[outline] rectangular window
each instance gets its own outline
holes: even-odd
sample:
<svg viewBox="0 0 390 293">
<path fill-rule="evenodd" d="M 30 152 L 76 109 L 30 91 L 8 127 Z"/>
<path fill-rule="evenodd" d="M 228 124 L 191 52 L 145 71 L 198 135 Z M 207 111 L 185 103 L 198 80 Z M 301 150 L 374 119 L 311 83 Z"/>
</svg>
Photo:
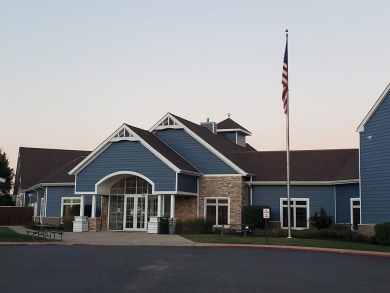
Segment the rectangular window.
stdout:
<svg viewBox="0 0 390 293">
<path fill-rule="evenodd" d="M 351 229 L 353 230 L 357 230 L 360 223 L 360 198 L 352 198 L 350 199 L 351 203 Z"/>
<path fill-rule="evenodd" d="M 61 209 L 61 217 L 63 218 L 68 215 L 73 217 L 74 216 L 78 216 L 80 215 L 80 211 L 81 199 L 78 197 L 64 197 L 62 198 Z"/>
<path fill-rule="evenodd" d="M 230 203 L 229 198 L 205 198 L 205 217 L 215 225 L 225 225 L 230 224 Z"/>
<path fill-rule="evenodd" d="M 290 208 L 291 228 L 300 229 L 309 228 L 309 199 L 299 198 L 291 198 L 290 201 Z M 281 197 L 280 201 L 281 205 L 281 212 L 280 216 L 282 225 L 282 228 L 288 228 L 288 204 L 287 199 Z"/>
</svg>

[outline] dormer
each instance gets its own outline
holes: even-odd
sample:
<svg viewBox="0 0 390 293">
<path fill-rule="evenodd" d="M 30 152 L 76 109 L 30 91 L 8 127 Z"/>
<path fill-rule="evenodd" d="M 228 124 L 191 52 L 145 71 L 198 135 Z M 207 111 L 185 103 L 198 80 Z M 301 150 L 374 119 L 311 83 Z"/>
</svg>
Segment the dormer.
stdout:
<svg viewBox="0 0 390 293">
<path fill-rule="evenodd" d="M 246 147 L 246 136 L 248 136 L 252 135 L 252 133 L 234 121 L 230 118 L 228 118 L 217 124 L 217 133 L 219 133 L 223 134 L 228 138 L 237 144 L 243 147 Z"/>
</svg>

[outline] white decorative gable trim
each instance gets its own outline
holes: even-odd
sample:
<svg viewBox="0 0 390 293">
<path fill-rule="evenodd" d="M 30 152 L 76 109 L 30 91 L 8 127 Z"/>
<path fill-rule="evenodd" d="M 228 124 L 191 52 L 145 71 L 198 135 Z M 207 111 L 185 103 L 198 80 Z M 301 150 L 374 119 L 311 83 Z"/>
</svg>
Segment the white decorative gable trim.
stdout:
<svg viewBox="0 0 390 293">
<path fill-rule="evenodd" d="M 363 132 L 364 132 L 364 128 L 369 119 L 370 119 L 382 102 L 389 92 L 390 90 L 390 82 L 379 98 L 369 112 L 361 123 L 358 127 L 356 131 L 360 133 Z"/>
<path fill-rule="evenodd" d="M 113 143 L 124 140 L 133 141 L 138 141 L 146 148 L 155 155 L 169 167 L 178 174 L 181 170 L 157 151 L 140 137 L 125 124 L 120 127 L 111 135 L 104 141 L 89 155 L 67 174 L 76 175 L 91 162 L 105 150 Z"/>
</svg>

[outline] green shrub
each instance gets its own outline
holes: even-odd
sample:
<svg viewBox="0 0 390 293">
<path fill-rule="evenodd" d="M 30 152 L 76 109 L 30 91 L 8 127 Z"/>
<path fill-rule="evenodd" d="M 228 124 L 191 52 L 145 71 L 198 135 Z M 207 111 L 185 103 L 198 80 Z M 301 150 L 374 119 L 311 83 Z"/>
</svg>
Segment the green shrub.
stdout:
<svg viewBox="0 0 390 293">
<path fill-rule="evenodd" d="M 335 224 L 337 223 L 330 225 L 329 229 L 333 231 L 343 231 L 347 230 L 349 231 L 350 229 L 350 225 L 348 224 Z"/>
<path fill-rule="evenodd" d="M 366 235 L 359 233 L 354 233 L 352 239 L 353 242 L 358 242 L 365 243 L 369 242 L 369 237 Z"/>
<path fill-rule="evenodd" d="M 193 219 L 189 219 L 177 220 L 176 223 L 176 233 L 179 234 L 207 234 L 212 233 L 213 223 L 203 218 L 195 218 Z"/>
<path fill-rule="evenodd" d="M 262 229 L 265 228 L 266 220 L 267 219 L 263 219 L 263 209 L 266 208 L 270 209 L 270 207 L 265 205 L 251 205 L 249 206 L 244 206 L 242 209 L 242 224 L 246 225 L 253 229 L 254 228 Z"/>
<path fill-rule="evenodd" d="M 368 242 L 371 244 L 378 244 L 378 242 L 375 236 L 375 235 L 368 237 Z"/>
<path fill-rule="evenodd" d="M 375 225 L 375 235 L 377 242 L 381 245 L 390 245 L 390 222 L 386 222 L 388 223 L 384 223 Z"/>
<path fill-rule="evenodd" d="M 326 211 L 322 208 L 321 208 L 319 212 L 315 212 L 313 216 L 310 217 L 310 222 L 315 228 L 320 229 L 328 229 L 334 222 L 332 217 L 327 215 Z"/>
</svg>

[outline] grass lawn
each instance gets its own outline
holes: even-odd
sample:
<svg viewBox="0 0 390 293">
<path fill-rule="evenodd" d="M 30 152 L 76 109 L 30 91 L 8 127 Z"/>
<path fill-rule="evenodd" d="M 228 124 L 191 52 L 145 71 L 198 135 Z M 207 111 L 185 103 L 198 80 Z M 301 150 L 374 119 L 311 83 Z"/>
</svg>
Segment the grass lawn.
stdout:
<svg viewBox="0 0 390 293">
<path fill-rule="evenodd" d="M 381 252 L 390 252 L 390 246 L 384 246 L 362 243 L 338 241 L 329 240 L 307 239 L 291 238 L 293 239 L 272 237 L 268 237 L 267 245 L 296 246 L 326 248 L 340 249 L 353 250 L 368 251 Z M 180 235 L 194 242 L 205 243 L 234 244 L 239 244 L 266 245 L 266 237 L 251 236 L 245 237 L 238 235 L 228 235 L 222 236 L 218 234 L 190 234 L 186 235 Z"/>
<path fill-rule="evenodd" d="M 20 234 L 12 230 L 7 227 L 0 227 L 0 242 L 29 242 L 33 241 L 31 235 L 29 236 L 21 234 Z M 37 237 L 35 237 L 35 240 L 37 240 Z"/>
</svg>

